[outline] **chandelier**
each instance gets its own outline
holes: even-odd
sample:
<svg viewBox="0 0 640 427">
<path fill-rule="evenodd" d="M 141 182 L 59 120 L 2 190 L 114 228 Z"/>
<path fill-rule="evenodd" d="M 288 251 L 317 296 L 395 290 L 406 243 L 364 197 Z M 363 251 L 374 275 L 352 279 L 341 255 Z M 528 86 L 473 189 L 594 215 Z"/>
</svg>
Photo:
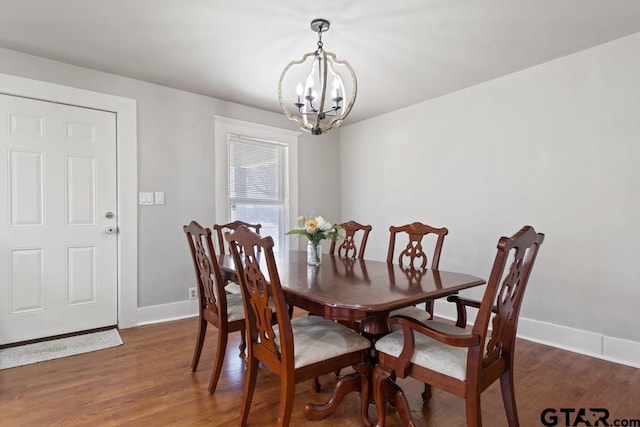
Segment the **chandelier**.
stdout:
<svg viewBox="0 0 640 427">
<path fill-rule="evenodd" d="M 355 101 L 357 92 L 357 81 L 353 68 L 345 61 L 337 60 L 334 53 L 323 50 L 322 33 L 327 31 L 331 25 L 327 19 L 314 19 L 311 23 L 311 29 L 318 34 L 317 50 L 304 54 L 301 60 L 290 62 L 284 69 L 280 78 L 278 90 L 280 105 L 286 115 L 289 119 L 297 121 L 302 129 L 316 135 L 326 132 L 334 127 L 339 127 L 351 110 Z"/>
</svg>

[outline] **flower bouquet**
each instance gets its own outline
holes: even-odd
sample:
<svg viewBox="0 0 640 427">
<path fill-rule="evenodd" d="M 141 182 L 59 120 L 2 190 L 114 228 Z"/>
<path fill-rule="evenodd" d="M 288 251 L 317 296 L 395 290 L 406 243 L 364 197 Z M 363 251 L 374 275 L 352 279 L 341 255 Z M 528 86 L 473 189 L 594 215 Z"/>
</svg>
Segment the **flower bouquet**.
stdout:
<svg viewBox="0 0 640 427">
<path fill-rule="evenodd" d="M 297 218 L 299 227 L 291 230 L 286 233 L 288 235 L 301 235 L 307 237 L 308 241 L 307 252 L 307 260 L 310 265 L 319 265 L 321 260 L 321 249 L 320 242 L 324 239 L 338 240 L 341 238 L 340 231 L 341 227 L 337 224 L 333 224 L 327 221 L 321 216 L 314 217 L 301 216 Z"/>
</svg>

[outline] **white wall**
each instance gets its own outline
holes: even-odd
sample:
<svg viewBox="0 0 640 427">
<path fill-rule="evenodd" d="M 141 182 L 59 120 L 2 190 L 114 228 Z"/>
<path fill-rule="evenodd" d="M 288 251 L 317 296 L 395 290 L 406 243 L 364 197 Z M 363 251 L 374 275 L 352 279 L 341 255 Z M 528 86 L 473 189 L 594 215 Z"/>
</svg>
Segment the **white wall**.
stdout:
<svg viewBox="0 0 640 427">
<path fill-rule="evenodd" d="M 546 235 L 523 305 L 521 329 L 535 335 L 533 325 L 556 330 L 559 346 L 581 347 L 584 352 L 618 359 L 613 349 L 622 340 L 635 354 L 627 355 L 640 367 L 640 280 L 636 263 L 640 258 L 640 190 L 640 33 L 613 42 L 389 114 L 341 128 L 342 192 L 342 215 L 374 226 L 367 249 L 369 257 L 384 260 L 389 225 L 399 225 L 416 220 L 450 228 L 439 267 L 488 277 L 498 238 L 515 232 L 527 223 Z M 554 341 L 547 332 L 538 339 Z M 480 289 L 466 293 L 478 297 Z M 444 311 L 445 302 L 436 305 Z"/>
<path fill-rule="evenodd" d="M 339 223 L 346 219 L 341 216 L 340 195 L 341 182 L 340 167 L 340 144 L 339 131 L 331 131 L 326 134 L 317 136 L 310 136 L 304 144 L 299 144 L 299 160 L 305 163 L 305 167 L 299 166 L 300 175 L 299 180 L 299 195 L 300 215 L 320 215 L 331 222 Z M 306 249 L 307 238 L 298 238 L 299 249 Z M 324 252 L 328 252 L 330 242 L 324 241 L 322 245 Z"/>
<path fill-rule="evenodd" d="M 196 310 L 194 303 L 166 309 L 162 304 L 171 305 L 187 299 L 187 288 L 194 286 L 195 277 L 182 227 L 192 219 L 211 225 L 215 222 L 214 183 L 214 115 L 294 130 L 298 130 L 295 123 L 286 119 L 283 114 L 264 111 L 170 88 L 48 60 L 0 48 L 0 72 L 135 99 L 137 103 L 138 143 L 138 191 L 165 191 L 166 205 L 138 206 L 138 272 L 138 306 L 148 308 L 140 317 L 145 322 L 172 315 L 179 316 L 190 310 Z M 330 218 L 340 213 L 339 173 L 324 176 L 327 170 L 338 170 L 338 136 L 334 134 L 320 137 L 305 134 L 300 139 L 299 158 L 299 212 L 320 212 Z"/>
<path fill-rule="evenodd" d="M 520 331 L 553 344 L 640 365 L 640 313 L 635 304 L 640 298 L 640 283 L 633 267 L 640 251 L 636 243 L 640 234 L 633 220 L 639 217 L 640 204 L 638 156 L 640 149 L 640 35 L 636 35 L 377 118 L 345 126 L 325 136 L 302 136 L 299 152 L 299 213 L 320 214 L 333 221 L 354 219 L 374 225 L 367 251 L 370 258 L 385 259 L 389 225 L 419 220 L 450 229 L 440 267 L 487 277 L 499 236 L 511 234 L 526 223 L 547 234 L 523 307 Z M 191 219 L 214 223 L 213 175 L 213 114 L 294 130 L 297 126 L 280 115 L 206 97 L 1 49 L 0 72 L 136 99 L 138 107 L 139 191 L 166 191 L 166 205 L 139 208 L 139 305 L 146 308 L 183 301 L 194 279 L 180 226 Z M 436 309 L 445 311 L 446 303 L 438 303 Z M 148 317 L 165 315 L 161 309 Z"/>
</svg>

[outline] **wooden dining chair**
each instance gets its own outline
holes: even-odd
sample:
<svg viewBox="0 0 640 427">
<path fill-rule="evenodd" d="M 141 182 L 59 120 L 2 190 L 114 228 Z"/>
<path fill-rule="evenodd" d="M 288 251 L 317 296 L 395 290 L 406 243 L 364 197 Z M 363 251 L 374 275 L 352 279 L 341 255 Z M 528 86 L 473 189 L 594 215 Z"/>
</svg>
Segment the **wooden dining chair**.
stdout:
<svg viewBox="0 0 640 427">
<path fill-rule="evenodd" d="M 403 327 L 377 341 L 375 346 L 378 356 L 378 362 L 374 370 L 374 392 L 378 417 L 377 426 L 383 427 L 385 423 L 386 399 L 396 399 L 395 405 L 403 425 L 415 426 L 409 413 L 406 398 L 400 388 L 389 377 L 393 375 L 402 378 L 409 376 L 456 395 L 465 398 L 467 426 L 481 427 L 481 409 L 480 394 L 492 383 L 500 379 L 503 400 L 509 427 L 519 426 L 513 383 L 513 361 L 515 350 L 517 323 L 524 294 L 538 251 L 544 239 L 544 235 L 535 231 L 531 226 L 525 226 L 510 238 L 502 237 L 497 244 L 497 252 L 483 298 L 478 302 L 456 296 L 452 298 L 463 307 L 474 307 L 478 309 L 476 320 L 471 330 L 456 326 L 431 320 L 424 324 L 403 316 L 390 319 Z"/>
<path fill-rule="evenodd" d="M 233 256 L 242 290 L 248 336 L 248 352 L 240 425 L 246 425 L 255 388 L 259 363 L 280 377 L 280 393 L 277 426 L 289 426 L 295 393 L 295 384 L 335 371 L 341 367 L 353 366 L 360 375 L 362 390 L 361 416 L 364 421 L 367 417 L 369 376 L 371 368 L 368 359 L 369 340 L 345 326 L 319 316 L 306 316 L 290 319 L 273 252 L 274 241 L 270 236 L 262 237 L 242 225 L 233 232 L 226 234 Z M 274 311 L 266 302 L 270 294 L 274 299 L 276 325 L 268 321 Z M 260 268 L 260 257 L 264 258 L 265 271 Z M 317 405 L 307 405 L 306 411 Z"/>
<path fill-rule="evenodd" d="M 215 391 L 222 367 L 229 333 L 239 331 L 241 335 L 240 351 L 242 356 L 246 347 L 244 310 L 242 302 L 241 294 L 227 294 L 224 289 L 224 285 L 212 239 L 212 233 L 211 229 L 203 227 L 193 220 L 189 225 L 185 225 L 183 229 L 186 234 L 195 270 L 198 293 L 199 317 L 196 345 L 191 366 L 193 373 L 197 370 L 206 334 L 208 323 L 218 328 L 216 352 L 213 371 L 208 388 L 211 393 Z"/>
<path fill-rule="evenodd" d="M 387 263 L 390 264 L 394 263 L 396 244 L 399 236 L 405 236 L 406 245 L 397 257 L 397 262 L 401 267 L 412 270 L 418 270 L 428 268 L 428 256 L 424 246 L 429 241 L 432 247 L 430 268 L 434 270 L 438 270 L 440 257 L 445 236 L 449 233 L 446 227 L 438 228 L 419 222 L 413 222 L 413 223 L 400 226 L 391 226 L 389 229 L 390 235 L 387 256 Z M 402 315 L 411 317 L 424 322 L 432 317 L 434 301 L 426 301 L 424 310 L 417 307 L 411 306 L 397 310 L 391 312 L 391 315 Z"/>
<path fill-rule="evenodd" d="M 352 258 L 363 259 L 369 234 L 372 229 L 372 225 L 364 225 L 352 220 L 339 224 L 346 234 L 339 244 L 336 240 L 332 240 L 330 245 L 329 254 L 332 255 L 336 254 L 336 249 L 338 257 L 347 258 Z M 358 234 L 362 235 L 358 240 L 357 236 Z"/>
<path fill-rule="evenodd" d="M 260 234 L 262 226 L 260 223 L 253 224 L 238 220 L 224 224 L 214 224 L 213 228 L 216 233 L 219 253 L 222 255 L 231 253 L 225 240 L 224 235 L 226 232 L 236 230 L 240 225 L 244 225 L 258 234 Z M 225 288 L 228 293 L 236 293 L 240 294 L 240 289 L 239 284 L 234 281 L 229 280 L 225 280 Z"/>
<path fill-rule="evenodd" d="M 352 267 L 355 259 L 363 260 L 369 234 L 372 229 L 372 225 L 364 225 L 352 220 L 339 224 L 344 231 L 344 238 L 339 242 L 332 239 L 329 251 L 329 255 L 336 255 L 344 261 L 347 268 Z M 347 321 L 340 322 L 356 331 L 359 331 L 359 322 Z M 319 391 L 321 387 L 318 377 L 316 378 L 312 386 L 315 391 Z M 340 376 L 340 370 L 337 370 L 335 376 Z M 366 270 L 362 271 L 366 274 Z"/>
<path fill-rule="evenodd" d="M 225 239 L 225 233 L 229 231 L 235 231 L 239 226 L 243 225 L 252 230 L 259 235 L 262 227 L 260 223 L 253 224 L 238 220 L 232 222 L 224 224 L 214 224 L 213 228 L 216 231 L 217 237 L 219 253 L 223 255 L 228 253 L 231 254 Z"/>
</svg>

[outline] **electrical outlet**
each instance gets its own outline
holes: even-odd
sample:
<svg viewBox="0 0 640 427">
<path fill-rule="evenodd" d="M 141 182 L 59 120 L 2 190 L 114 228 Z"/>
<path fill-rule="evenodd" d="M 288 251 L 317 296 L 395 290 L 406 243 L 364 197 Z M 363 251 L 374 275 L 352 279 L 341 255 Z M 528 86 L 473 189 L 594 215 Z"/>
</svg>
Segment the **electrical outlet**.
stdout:
<svg viewBox="0 0 640 427">
<path fill-rule="evenodd" d="M 189 300 L 194 300 L 198 298 L 197 293 L 197 289 L 194 287 L 190 288 L 189 289 Z"/>
</svg>

